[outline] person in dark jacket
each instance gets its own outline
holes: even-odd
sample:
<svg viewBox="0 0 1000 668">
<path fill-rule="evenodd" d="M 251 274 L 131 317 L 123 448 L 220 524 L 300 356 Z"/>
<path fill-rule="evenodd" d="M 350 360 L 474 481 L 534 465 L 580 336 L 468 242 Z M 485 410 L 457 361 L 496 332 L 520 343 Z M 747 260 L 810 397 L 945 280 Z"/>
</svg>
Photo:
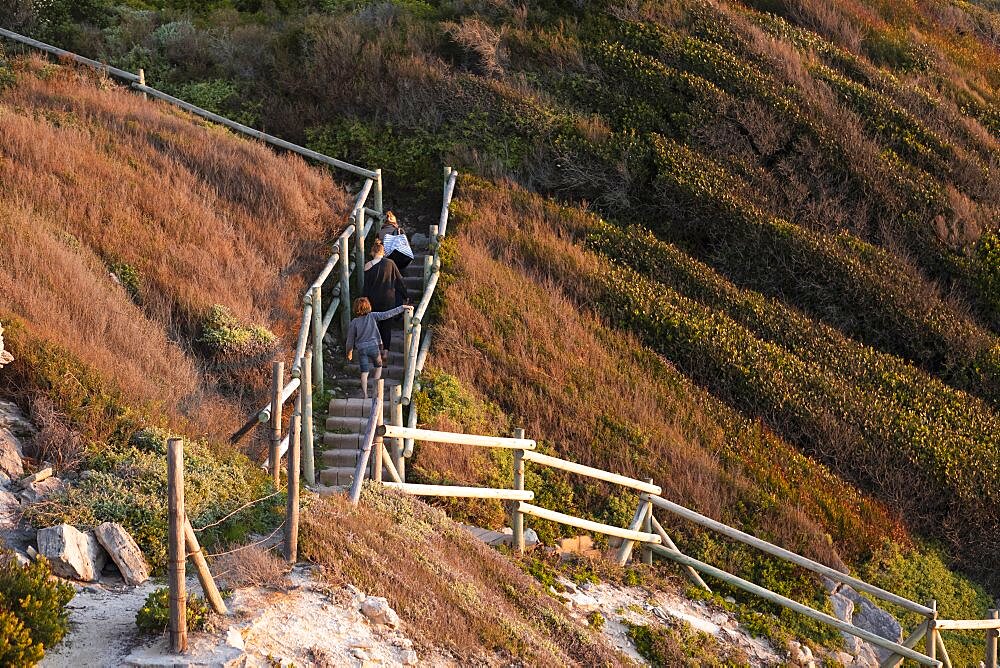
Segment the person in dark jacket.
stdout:
<svg viewBox="0 0 1000 668">
<path fill-rule="evenodd" d="M 388 311 L 406 303 L 408 297 L 402 274 L 396 264 L 384 256 L 384 247 L 381 241 L 377 239 L 373 242 L 371 249 L 372 258 L 365 266 L 364 281 L 365 285 L 364 296 L 369 299 L 372 309 L 376 311 Z M 387 361 L 391 344 L 393 326 L 400 320 L 398 316 L 390 320 L 382 320 L 377 323 L 384 347 L 384 356 Z"/>
</svg>

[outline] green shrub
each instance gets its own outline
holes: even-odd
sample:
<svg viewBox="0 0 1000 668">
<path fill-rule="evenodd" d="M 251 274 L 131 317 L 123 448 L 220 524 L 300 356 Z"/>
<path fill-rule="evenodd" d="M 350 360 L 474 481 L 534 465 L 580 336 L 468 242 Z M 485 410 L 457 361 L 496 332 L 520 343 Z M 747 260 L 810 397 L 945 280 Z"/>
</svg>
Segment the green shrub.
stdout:
<svg viewBox="0 0 1000 668">
<path fill-rule="evenodd" d="M 134 303 L 142 305 L 142 277 L 138 270 L 132 265 L 122 262 L 111 262 L 108 266 L 109 270 L 119 281 L 122 286 Z"/>
<path fill-rule="evenodd" d="M 686 622 L 678 621 L 665 626 L 649 626 L 626 622 L 628 638 L 635 644 L 637 651 L 656 668 L 667 668 L 679 666 L 720 667 L 735 667 L 746 665 L 747 658 L 739 649 L 723 647 L 715 638 L 708 634 L 694 629 Z"/>
<path fill-rule="evenodd" d="M 148 595 L 144 604 L 138 611 L 136 617 L 136 624 L 140 631 L 147 633 L 160 633 L 168 628 L 170 621 L 170 590 L 166 586 L 157 589 Z M 203 598 L 193 593 L 188 593 L 186 603 L 186 626 L 189 631 L 197 631 L 205 628 L 210 613 L 207 604 Z"/>
<path fill-rule="evenodd" d="M 58 644 L 69 630 L 67 604 L 75 595 L 71 585 L 52 579 L 47 560 L 41 558 L 23 567 L 10 555 L 0 551 L 0 666 L 30 666 L 41 660 L 45 650 Z"/>
<path fill-rule="evenodd" d="M 167 558 L 166 469 L 166 432 L 150 428 L 137 431 L 126 446 L 107 449 L 90 458 L 91 473 L 59 496 L 57 504 L 44 504 L 31 508 L 27 517 L 40 527 L 63 522 L 79 525 L 94 525 L 109 521 L 121 523 L 130 531 L 149 562 L 156 568 L 164 566 Z M 199 527 L 216 521 L 249 501 L 266 496 L 272 490 L 267 476 L 239 453 L 224 455 L 212 453 L 207 444 L 200 441 L 184 441 L 185 504 L 193 526 Z M 231 543 L 242 539 L 251 532 L 268 530 L 281 521 L 283 502 L 280 496 L 245 509 L 201 536 L 202 544 Z"/>
<path fill-rule="evenodd" d="M 277 336 L 261 326 L 241 324 L 225 306 L 213 305 L 202 319 L 200 332 L 195 341 L 208 356 L 229 360 L 261 357 L 270 353 L 276 344 Z"/>
</svg>

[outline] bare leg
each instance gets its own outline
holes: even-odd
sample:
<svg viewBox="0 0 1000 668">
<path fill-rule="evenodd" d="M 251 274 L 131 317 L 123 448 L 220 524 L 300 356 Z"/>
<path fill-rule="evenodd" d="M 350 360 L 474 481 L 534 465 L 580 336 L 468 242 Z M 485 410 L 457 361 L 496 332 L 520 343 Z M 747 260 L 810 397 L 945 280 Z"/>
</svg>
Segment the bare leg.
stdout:
<svg viewBox="0 0 1000 668">
<path fill-rule="evenodd" d="M 368 380 L 369 372 L 365 371 L 360 374 L 361 382 L 360 380 L 362 395 L 365 400 L 368 398 Z"/>
</svg>

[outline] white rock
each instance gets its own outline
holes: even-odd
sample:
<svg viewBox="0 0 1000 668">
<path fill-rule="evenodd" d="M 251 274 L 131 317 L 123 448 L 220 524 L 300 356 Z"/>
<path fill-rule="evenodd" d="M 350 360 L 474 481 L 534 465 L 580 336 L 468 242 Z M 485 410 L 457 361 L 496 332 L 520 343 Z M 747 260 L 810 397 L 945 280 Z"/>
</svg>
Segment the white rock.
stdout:
<svg viewBox="0 0 1000 668">
<path fill-rule="evenodd" d="M 150 570 L 139 547 L 123 526 L 117 523 L 107 522 L 98 526 L 95 530 L 96 538 L 113 560 L 126 583 L 134 586 L 145 582 L 149 577 Z"/>
<path fill-rule="evenodd" d="M 403 666 L 410 666 L 417 665 L 418 661 L 418 655 L 413 649 L 409 649 L 404 651 L 400 660 Z"/>
<path fill-rule="evenodd" d="M 231 626 L 227 629 L 226 642 L 227 645 L 236 649 L 243 650 L 245 649 L 245 643 L 240 630 L 235 627 Z"/>
<path fill-rule="evenodd" d="M 10 528 L 14 526 L 20 513 L 21 507 L 18 497 L 11 493 L 4 490 L 0 489 L 0 528 Z"/>
<path fill-rule="evenodd" d="M 64 482 L 58 478 L 48 477 L 46 479 L 28 484 L 26 488 L 20 493 L 20 499 L 23 504 L 33 504 L 45 500 L 54 494 L 64 489 Z"/>
<path fill-rule="evenodd" d="M 7 479 L 16 479 L 21 477 L 24 472 L 22 458 L 23 460 L 23 447 L 19 439 L 10 431 L 6 429 L 0 428 L 0 474 L 4 474 Z"/>
<path fill-rule="evenodd" d="M 398 628 L 400 624 L 400 620 L 397 614 L 389 605 L 387 601 L 384 597 L 367 597 L 361 605 L 361 611 L 372 623 L 388 626 L 392 628 Z"/>
<path fill-rule="evenodd" d="M 598 610 L 600 607 L 599 601 L 595 598 L 584 593 L 579 592 L 572 594 L 568 597 L 571 602 L 574 609 L 583 613 L 588 613 Z"/>
<path fill-rule="evenodd" d="M 724 601 L 731 604 L 735 604 L 736 602 L 735 598 L 731 596 L 725 596 Z"/>
<path fill-rule="evenodd" d="M 37 536 L 38 552 L 49 560 L 54 574 L 65 578 L 89 582 L 97 582 L 108 557 L 93 534 L 81 532 L 67 523 L 39 530 Z"/>
<path fill-rule="evenodd" d="M 536 545 L 540 542 L 537 534 L 534 530 L 529 528 L 524 530 L 524 538 L 525 546 L 531 546 Z"/>
</svg>

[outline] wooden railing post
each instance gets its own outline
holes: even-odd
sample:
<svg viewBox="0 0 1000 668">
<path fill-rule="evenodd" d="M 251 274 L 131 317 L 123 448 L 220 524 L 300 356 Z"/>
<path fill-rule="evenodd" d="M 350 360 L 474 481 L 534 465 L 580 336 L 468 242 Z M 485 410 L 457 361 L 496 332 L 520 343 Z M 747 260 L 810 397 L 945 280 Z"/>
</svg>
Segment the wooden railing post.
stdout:
<svg viewBox="0 0 1000 668">
<path fill-rule="evenodd" d="M 294 564 L 297 560 L 298 527 L 299 521 L 300 431 L 302 416 L 296 413 L 291 416 L 287 471 L 287 496 L 285 546 L 285 557 L 289 563 Z"/>
<path fill-rule="evenodd" d="M 185 652 L 187 648 L 185 572 L 186 557 L 184 528 L 185 520 L 183 466 L 183 441 L 177 437 L 168 440 L 167 461 L 168 505 L 168 569 L 170 624 L 170 648 L 173 653 Z"/>
<path fill-rule="evenodd" d="M 312 362 L 313 366 L 312 373 L 312 379 L 322 393 L 324 384 L 322 325 L 323 321 L 322 298 L 322 290 L 320 286 L 313 287 L 311 297 L 312 311 L 313 351 Z"/>
<path fill-rule="evenodd" d="M 1000 637 L 1000 630 L 995 629 L 991 629 L 986 632 L 985 668 L 998 668 L 998 637 Z M 1000 612 L 996 609 L 990 609 L 986 618 L 995 620 L 1000 618 Z"/>
<path fill-rule="evenodd" d="M 364 276 L 365 254 L 365 238 L 364 234 L 365 218 L 365 209 L 363 204 L 355 211 L 355 238 L 356 242 L 355 255 L 356 258 L 355 263 L 357 276 L 356 281 L 358 295 L 364 295 Z"/>
<path fill-rule="evenodd" d="M 412 330 L 413 326 L 412 321 L 414 308 L 411 305 L 405 306 L 402 314 L 403 336 L 403 379 L 405 380 L 411 359 L 410 352 L 410 345 L 413 333 Z"/>
<path fill-rule="evenodd" d="M 524 529 L 524 515 L 519 509 L 519 502 L 512 502 L 511 522 L 513 537 L 513 546 L 518 552 L 523 554 L 525 550 Z M 524 491 L 525 485 L 525 474 L 524 451 L 520 449 L 515 449 L 513 454 L 514 458 L 513 469 L 513 489 L 517 491 Z M 513 432 L 513 438 L 524 439 L 524 429 L 517 427 Z"/>
<path fill-rule="evenodd" d="M 274 485 L 278 487 L 280 483 L 280 458 L 279 453 L 281 440 L 282 416 L 282 398 L 284 370 L 283 361 L 277 360 L 272 363 L 272 381 L 271 420 L 271 436 L 269 454 L 270 471 Z"/>
<path fill-rule="evenodd" d="M 138 71 L 139 82 L 138 80 L 139 85 L 145 87 L 146 83 L 144 69 L 140 68 Z M 144 100 L 148 100 L 148 95 L 144 92 L 142 92 L 142 96 Z"/>
<path fill-rule="evenodd" d="M 205 557 L 189 520 L 186 517 L 184 530 L 187 549 L 197 573 L 205 596 L 216 613 L 226 615 L 230 613 L 213 578 Z"/>
<path fill-rule="evenodd" d="M 311 366 L 312 362 L 312 350 L 308 349 L 305 353 L 302 368 L 302 382 L 299 389 L 302 397 L 302 458 L 304 478 L 308 485 L 315 485 L 315 473 L 313 421 L 313 395 Z"/>
<path fill-rule="evenodd" d="M 936 599 L 930 599 L 926 605 L 932 610 L 932 614 L 928 616 L 928 621 L 927 632 L 925 636 L 925 655 L 933 659 L 937 657 L 937 646 L 936 637 L 939 632 L 936 627 L 937 615 L 938 617 Z"/>
<path fill-rule="evenodd" d="M 383 206 L 383 191 L 382 170 L 379 168 L 375 170 L 374 187 L 374 209 L 379 213 L 377 214 L 382 215 L 384 211 Z"/>
<path fill-rule="evenodd" d="M 379 430 L 377 429 L 373 444 L 373 448 L 375 453 L 375 460 L 372 478 L 380 484 L 383 480 L 384 456 L 384 439 Z M 373 410 L 377 410 L 376 419 L 376 423 L 380 428 L 384 422 L 384 402 L 381 400 L 384 396 L 384 379 L 380 378 L 377 382 L 376 396 L 380 399 L 377 405 L 373 405 Z"/>
<path fill-rule="evenodd" d="M 652 502 L 646 501 L 645 516 L 643 523 L 643 531 L 646 533 L 652 533 L 653 529 L 652 524 Z M 652 551 L 647 545 L 643 544 L 641 554 L 642 562 L 647 565 L 652 565 L 653 557 Z M 651 484 L 653 484 L 653 479 L 651 478 L 646 481 Z"/>
<path fill-rule="evenodd" d="M 640 499 L 635 513 L 632 520 L 629 525 L 628 529 L 632 531 L 638 531 L 645 522 L 645 517 L 648 510 L 647 502 L 642 499 Z M 630 560 L 634 546 L 634 541 L 630 540 L 624 539 L 619 548 L 616 557 L 617 562 L 620 566 L 624 566 Z"/>
<path fill-rule="evenodd" d="M 350 285 L 350 259 L 348 238 L 343 235 L 340 239 L 340 290 L 341 320 L 341 333 L 342 341 L 346 343 L 346 337 L 352 314 L 352 309 Z M 322 379 L 314 375 L 314 383 L 321 394 L 324 390 Z M 363 272 L 364 265 L 357 269 Z M 314 355 L 320 354 L 314 350 Z"/>
<path fill-rule="evenodd" d="M 402 387 L 398 385 L 393 385 L 390 394 L 391 422 L 394 426 L 403 427 L 403 421 Z M 401 482 L 405 482 L 405 464 L 403 443 L 403 439 L 399 438 L 394 438 L 392 444 L 392 459 L 397 471 L 401 478 Z"/>
</svg>

